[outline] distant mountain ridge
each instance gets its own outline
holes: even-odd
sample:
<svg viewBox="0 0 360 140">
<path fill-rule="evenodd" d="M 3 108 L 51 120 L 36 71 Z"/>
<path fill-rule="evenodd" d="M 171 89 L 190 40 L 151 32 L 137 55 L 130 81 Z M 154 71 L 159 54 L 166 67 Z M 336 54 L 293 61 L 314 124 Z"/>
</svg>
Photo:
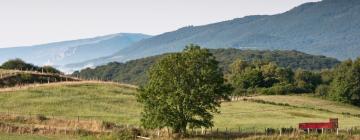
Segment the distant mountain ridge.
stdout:
<svg viewBox="0 0 360 140">
<path fill-rule="evenodd" d="M 122 33 L 118 33 L 120 34 L 115 34 L 91 38 L 60 42 L 32 46 L 26 47 L 4 48 L 0 48 L 0 63 L 8 60 L 9 59 L 20 58 L 32 63 L 36 65 L 54 65 L 61 69 L 63 65 L 70 63 L 82 62 L 87 60 L 101 57 L 110 55 L 117 51 L 119 51 L 133 43 L 150 37 L 149 35 L 140 34 Z"/>
<path fill-rule="evenodd" d="M 130 60 L 156 55 L 169 52 L 177 52 L 182 50 L 186 44 L 192 43 L 200 45 L 207 48 L 232 48 L 247 49 L 270 50 L 295 50 L 317 55 L 323 55 L 337 58 L 341 60 L 352 58 L 360 57 L 360 0 L 322 0 L 324 1 L 307 3 L 294 8 L 287 12 L 281 14 L 273 15 L 247 16 L 247 17 L 201 26 L 189 26 L 170 32 L 155 36 L 133 44 L 110 56 L 75 64 L 74 65 L 94 64 L 99 65 L 114 61 L 123 62 Z"/>
</svg>

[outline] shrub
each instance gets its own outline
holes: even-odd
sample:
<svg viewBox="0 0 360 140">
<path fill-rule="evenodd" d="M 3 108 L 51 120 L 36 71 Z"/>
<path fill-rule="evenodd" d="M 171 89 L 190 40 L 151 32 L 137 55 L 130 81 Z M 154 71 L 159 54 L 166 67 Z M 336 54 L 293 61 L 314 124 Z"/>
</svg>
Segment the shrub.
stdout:
<svg viewBox="0 0 360 140">
<path fill-rule="evenodd" d="M 293 92 L 294 88 L 291 84 L 285 84 L 283 85 L 277 84 L 272 87 L 268 88 L 266 88 L 258 89 L 258 92 L 262 94 L 271 95 L 285 95 L 290 93 Z"/>
</svg>

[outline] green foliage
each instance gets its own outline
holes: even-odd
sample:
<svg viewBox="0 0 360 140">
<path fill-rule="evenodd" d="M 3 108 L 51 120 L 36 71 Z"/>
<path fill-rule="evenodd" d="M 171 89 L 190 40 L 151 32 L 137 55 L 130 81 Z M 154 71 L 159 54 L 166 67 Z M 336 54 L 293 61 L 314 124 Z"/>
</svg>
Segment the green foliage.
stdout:
<svg viewBox="0 0 360 140">
<path fill-rule="evenodd" d="M 17 58 L 18 59 L 15 59 L 9 60 L 3 63 L 0 68 L 4 69 L 13 70 L 33 71 L 43 72 L 47 73 L 51 73 L 62 74 L 61 71 L 58 70 L 53 67 L 49 66 L 39 67 L 32 64 L 26 63 L 26 62 L 22 60 Z"/>
<path fill-rule="evenodd" d="M 42 71 L 46 73 L 53 73 L 58 74 L 62 74 L 62 72 L 51 66 L 44 66 L 43 68 L 42 66 Z"/>
<path fill-rule="evenodd" d="M 273 63 L 268 63 L 260 61 L 248 62 L 241 60 L 236 60 L 231 66 L 231 71 L 228 77 L 230 81 L 236 89 L 235 94 L 243 96 L 244 92 L 251 93 L 255 89 L 255 93 L 270 94 L 286 94 L 294 90 L 292 85 L 294 80 L 294 74 L 292 70 L 288 68 L 282 68 Z"/>
<path fill-rule="evenodd" d="M 34 64 L 29 64 L 20 59 L 16 58 L 18 59 L 8 60 L 8 61 L 3 63 L 1 67 L 4 69 L 20 70 L 26 70 L 35 71 L 39 70 L 39 67 L 32 65 Z"/>
<path fill-rule="evenodd" d="M 290 93 L 294 91 L 295 87 L 291 84 L 277 84 L 273 86 L 268 88 L 263 88 L 257 91 L 260 93 L 268 95 L 285 95 Z"/>
<path fill-rule="evenodd" d="M 334 78 L 332 82 L 331 81 L 330 92 L 329 97 L 334 100 L 346 103 L 354 104 L 355 105 L 360 106 L 360 58 L 356 59 L 358 60 L 353 61 L 349 60 L 342 63 L 342 64 L 335 68 L 334 73 Z"/>
<path fill-rule="evenodd" d="M 138 96 L 138 101 L 143 104 L 144 108 L 141 121 L 146 128 L 156 128 L 171 127 L 175 133 L 186 133 L 186 127 L 195 128 L 204 127 L 208 128 L 213 126 L 213 113 L 218 113 L 218 106 L 219 108 L 222 99 L 228 100 L 232 89 L 229 85 L 225 84 L 222 71 L 221 71 L 215 58 L 207 49 L 202 49 L 198 46 L 194 45 L 190 45 L 181 53 L 176 53 L 168 55 L 155 64 L 148 73 L 149 80 L 145 86 L 140 89 L 140 93 Z"/>
<path fill-rule="evenodd" d="M 296 51 L 268 51 L 250 50 L 228 49 L 214 49 L 209 51 L 215 56 L 216 60 L 220 62 L 219 65 L 222 69 L 225 74 L 230 72 L 231 70 L 230 66 L 235 60 L 239 59 L 244 60 L 248 62 L 257 61 L 272 62 L 277 65 L 281 67 L 288 68 L 287 72 L 291 69 L 296 69 L 300 68 L 306 70 L 318 70 L 331 68 L 340 62 L 336 59 L 320 56 L 311 55 Z M 166 56 L 171 54 L 164 54 L 162 55 L 154 56 L 126 62 L 127 63 L 121 63 L 113 62 L 103 66 L 99 66 L 93 69 L 90 68 L 84 69 L 79 72 L 74 72 L 73 75 L 75 76 L 79 76 L 85 79 L 94 79 L 113 80 L 131 84 L 142 85 L 146 83 L 147 79 L 146 75 L 146 71 L 157 61 Z"/>
<path fill-rule="evenodd" d="M 317 73 L 309 71 L 299 69 L 295 71 L 295 75 L 294 77 L 296 86 L 299 88 L 299 92 L 314 92 L 316 88 L 320 83 L 321 85 L 321 75 Z"/>
<path fill-rule="evenodd" d="M 328 96 L 329 91 L 330 87 L 331 86 L 324 84 L 319 85 L 316 89 L 315 92 L 315 93 L 317 96 L 324 97 Z"/>
</svg>

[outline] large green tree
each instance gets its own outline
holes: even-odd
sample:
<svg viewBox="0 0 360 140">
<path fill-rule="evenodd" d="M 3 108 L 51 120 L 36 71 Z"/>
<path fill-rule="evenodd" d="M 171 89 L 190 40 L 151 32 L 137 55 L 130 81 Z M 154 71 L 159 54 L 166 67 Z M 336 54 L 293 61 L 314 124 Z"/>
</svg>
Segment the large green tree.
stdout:
<svg viewBox="0 0 360 140">
<path fill-rule="evenodd" d="M 179 53 L 171 54 L 160 60 L 153 66 L 151 68 L 148 73 L 148 81 L 144 86 L 140 88 L 140 92 L 138 96 L 138 101 L 143 104 L 144 108 L 141 121 L 143 126 L 151 129 L 168 127 L 172 128 L 175 133 L 179 133 L 186 134 L 186 128 L 211 127 L 213 126 L 213 113 L 219 113 L 218 106 L 219 108 L 222 100 L 228 100 L 232 90 L 231 86 L 226 84 L 223 77 L 223 73 L 218 66 L 218 63 L 215 58 L 207 49 L 203 49 L 196 45 L 189 45 L 183 52 Z"/>
<path fill-rule="evenodd" d="M 330 85 L 330 98 L 334 100 L 346 103 L 354 104 L 355 105 L 360 106 L 360 58 L 353 62 L 352 60 L 345 61 L 340 65 L 335 68 L 334 73 L 334 78 Z"/>
</svg>

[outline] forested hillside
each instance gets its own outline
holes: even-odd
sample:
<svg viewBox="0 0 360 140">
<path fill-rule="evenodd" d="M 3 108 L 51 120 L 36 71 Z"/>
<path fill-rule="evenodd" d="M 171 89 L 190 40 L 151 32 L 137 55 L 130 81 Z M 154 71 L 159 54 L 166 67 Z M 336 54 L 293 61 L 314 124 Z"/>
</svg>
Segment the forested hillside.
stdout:
<svg viewBox="0 0 360 140">
<path fill-rule="evenodd" d="M 336 59 L 323 56 L 319 56 L 311 55 L 304 53 L 296 51 L 263 51 L 251 50 L 229 49 L 214 49 L 210 50 L 219 62 L 225 73 L 227 73 L 229 65 L 235 61 L 236 59 L 240 59 L 248 61 L 260 60 L 263 61 L 274 62 L 282 67 L 294 69 L 317 70 L 331 68 L 340 62 Z M 161 55 L 150 57 L 129 61 L 125 63 L 113 62 L 106 65 L 97 67 L 93 69 L 89 68 L 73 73 L 74 76 L 79 76 L 86 79 L 94 79 L 113 80 L 133 84 L 143 84 L 146 80 L 146 71 L 158 60 L 168 54 L 163 54 L 165 55 Z"/>
<path fill-rule="evenodd" d="M 177 52 L 182 50 L 184 46 L 190 43 L 194 43 L 207 48 L 230 48 L 268 50 L 296 50 L 312 54 L 328 56 L 343 60 L 360 56 L 360 39 L 358 38 L 360 35 L 360 0 L 322 0 L 324 1 L 308 3 L 298 6 L 287 12 L 275 15 L 267 15 L 249 16 L 242 18 L 200 26 L 190 26 L 186 27 L 149 38 L 133 44 L 111 56 L 97 59 L 76 64 L 83 66 L 89 64 L 99 65 L 114 61 L 123 62 L 150 56 L 162 54 L 168 52 Z"/>
</svg>

